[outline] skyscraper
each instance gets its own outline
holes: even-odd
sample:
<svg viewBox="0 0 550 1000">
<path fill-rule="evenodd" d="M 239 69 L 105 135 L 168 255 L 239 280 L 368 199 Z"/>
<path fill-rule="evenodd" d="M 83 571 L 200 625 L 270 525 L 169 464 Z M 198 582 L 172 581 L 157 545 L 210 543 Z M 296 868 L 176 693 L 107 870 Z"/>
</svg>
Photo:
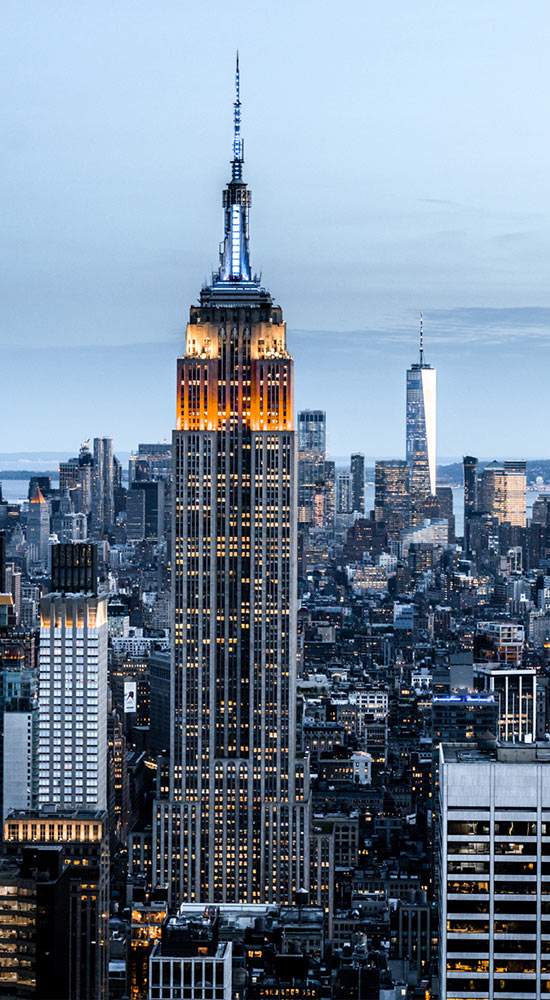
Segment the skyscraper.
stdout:
<svg viewBox="0 0 550 1000">
<path fill-rule="evenodd" d="M 322 505 L 321 503 L 322 512 L 319 524 L 326 526 L 332 526 L 334 523 L 334 519 L 336 503 L 335 498 L 335 463 L 331 459 L 324 462 L 324 477 L 322 495 Z"/>
<path fill-rule="evenodd" d="M 126 500 L 126 534 L 128 541 L 138 541 L 145 539 L 145 492 L 134 490 L 130 488 Z"/>
<path fill-rule="evenodd" d="M 294 889 L 308 884 L 308 776 L 295 754 L 296 603 L 295 440 L 293 425 L 293 362 L 287 350 L 283 314 L 250 266 L 248 220 L 251 196 L 242 178 L 243 142 L 240 132 L 239 72 L 237 63 L 232 175 L 223 195 L 225 230 L 218 271 L 201 291 L 200 305 L 191 307 L 185 355 L 178 360 L 177 428 L 173 435 L 174 512 L 173 517 L 173 602 L 172 717 L 170 802 L 159 800 L 154 831 L 154 882 L 169 882 L 174 901 L 243 902 L 291 901 Z"/>
<path fill-rule="evenodd" d="M 478 462 L 477 458 L 470 456 L 464 456 L 463 462 L 464 500 L 464 516 L 466 518 L 477 511 L 477 484 Z"/>
<path fill-rule="evenodd" d="M 362 453 L 351 454 L 352 493 L 352 511 L 364 514 L 365 506 L 365 459 Z"/>
<path fill-rule="evenodd" d="M 56 1000 L 76 994 L 70 994 L 69 955 L 71 930 L 69 916 L 70 877 L 68 868 L 64 865 L 63 848 L 59 846 L 49 851 L 44 848 L 23 848 L 21 860 L 10 863 L 4 860 L 0 872 L 0 996 L 39 996 L 44 1000 Z"/>
<path fill-rule="evenodd" d="M 81 494 L 79 508 L 83 513 L 89 513 L 91 507 L 92 497 L 92 483 L 93 457 L 86 440 L 81 446 L 79 454 L 79 481 Z"/>
<path fill-rule="evenodd" d="M 92 514 L 92 530 L 95 535 L 101 535 L 110 529 L 114 523 L 114 465 L 113 438 L 95 438 L 92 475 L 92 492 L 91 496 Z"/>
<path fill-rule="evenodd" d="M 546 878 L 547 816 L 550 809 L 550 763 L 547 744 L 501 744 L 484 741 L 477 747 L 470 742 L 440 746 L 440 941 L 440 998 L 545 996 L 549 990 L 547 944 L 550 934 L 547 912 Z"/>
<path fill-rule="evenodd" d="M 449 542 L 454 544 L 455 538 L 455 520 L 453 508 L 453 492 L 451 487 L 445 486 L 438 486 L 436 489 L 436 504 L 438 508 L 438 516 L 447 519 L 449 527 Z M 428 505 L 433 501 L 429 500 L 426 506 L 428 509 Z"/>
<path fill-rule="evenodd" d="M 423 320 L 421 312 L 420 323 L 420 339 L 419 362 L 414 364 L 407 371 L 406 394 L 406 456 L 410 471 L 410 491 L 413 502 L 421 502 L 427 495 L 436 493 L 436 370 L 425 362 L 423 344 Z"/>
<path fill-rule="evenodd" d="M 131 454 L 129 461 L 129 484 L 141 480 L 159 480 L 171 480 L 172 466 L 171 444 L 164 442 L 162 443 L 139 443 L 137 454 Z"/>
<path fill-rule="evenodd" d="M 5 583 L 6 551 L 6 536 L 4 531 L 0 531 L 0 593 L 4 593 Z M 0 501 L 1 499 L 1 483 L 0 485 Z"/>
<path fill-rule="evenodd" d="M 36 703 L 37 680 L 35 671 L 27 668 L 22 660 L 16 660 L 0 671 L 0 732 L 2 736 L 2 773 L 0 777 L 0 792 L 2 819 L 12 810 L 36 807 L 38 785 L 38 761 L 37 752 L 38 730 L 38 713 Z"/>
<path fill-rule="evenodd" d="M 27 518 L 27 542 L 32 548 L 32 558 L 46 567 L 48 559 L 48 547 L 50 528 L 48 505 L 40 489 L 37 485 L 30 500 Z"/>
<path fill-rule="evenodd" d="M 526 461 L 507 461 L 500 463 L 494 461 L 484 468 L 479 480 L 478 489 L 478 509 L 497 518 L 500 524 L 506 522 L 513 525 L 525 527 L 526 523 Z"/>
<path fill-rule="evenodd" d="M 132 484 L 128 492 L 127 501 L 127 521 L 128 539 L 133 540 L 147 539 L 152 542 L 157 541 L 162 537 L 164 526 L 164 499 L 165 493 L 163 481 L 137 481 Z"/>
<path fill-rule="evenodd" d="M 315 500 L 318 493 L 323 490 L 325 483 L 326 435 L 326 412 L 318 410 L 305 410 L 298 413 L 298 518 L 300 523 L 309 524 L 315 523 Z"/>
<path fill-rule="evenodd" d="M 66 543 L 52 546 L 51 565 L 51 592 L 82 593 L 94 594 L 97 590 L 98 579 L 97 560 L 97 549 L 95 544 L 82 542 Z"/>
<path fill-rule="evenodd" d="M 62 495 L 66 492 L 75 489 L 79 487 L 80 475 L 79 460 L 75 457 L 69 459 L 65 462 L 60 462 L 59 467 L 59 490 Z"/>
<path fill-rule="evenodd" d="M 524 528 L 526 524 L 526 461 L 505 461 L 502 465 L 495 461 L 485 467 L 480 478 L 478 494 L 478 506 L 479 510 L 490 514 L 498 519 L 499 523 L 507 523 Z"/>
<path fill-rule="evenodd" d="M 470 554 L 471 545 L 470 542 L 470 523 L 472 518 L 476 515 L 478 508 L 478 461 L 476 457 L 472 456 L 463 456 L 463 463 L 464 503 L 464 546 L 466 554 Z"/>
<path fill-rule="evenodd" d="M 535 668 L 523 663 L 524 627 L 513 622 L 478 622 L 474 645 L 474 675 L 476 688 L 494 696 L 499 712 L 499 736 L 505 740 L 521 741 L 534 739 L 536 735 L 537 677 Z"/>
<path fill-rule="evenodd" d="M 61 995 L 81 1000 L 88 998 L 103 1000 L 108 996 L 109 940 L 109 841 L 108 819 L 106 811 L 87 809 L 75 809 L 67 810 L 42 808 L 35 810 L 13 811 L 4 824 L 5 851 L 9 856 L 19 855 L 23 852 L 62 847 L 62 863 L 68 870 L 69 886 L 69 912 L 61 915 L 68 928 L 70 942 L 69 947 L 68 972 L 70 980 L 70 991 Z M 23 927 L 28 927 L 31 920 L 26 906 L 20 921 Z M 28 996 L 49 996 L 41 992 L 27 992 Z M 42 908 L 40 920 L 48 919 L 48 913 Z M 40 948 L 37 921 L 36 928 L 36 946 Z M 43 871 L 34 860 L 35 871 Z M 43 961 L 49 956 L 41 955 Z"/>
<path fill-rule="evenodd" d="M 339 514 L 350 514 L 353 509 L 353 487 L 352 472 L 345 470 L 337 472 L 336 479 L 336 512 Z"/>
<path fill-rule="evenodd" d="M 375 462 L 375 520 L 385 522 L 389 533 L 395 535 L 408 526 L 409 516 L 409 470 L 406 460 L 386 460 Z"/>
<path fill-rule="evenodd" d="M 88 592 L 73 593 L 60 590 L 41 598 L 41 618 L 39 664 L 39 804 L 64 808 L 105 809 L 107 804 L 106 776 L 107 730 L 107 597 Z M 68 545 L 68 558 L 74 562 L 74 546 Z M 54 575 L 61 583 L 62 577 L 60 565 Z M 57 546 L 57 555 L 65 547 Z M 91 547 L 83 545 L 84 554 Z"/>
</svg>

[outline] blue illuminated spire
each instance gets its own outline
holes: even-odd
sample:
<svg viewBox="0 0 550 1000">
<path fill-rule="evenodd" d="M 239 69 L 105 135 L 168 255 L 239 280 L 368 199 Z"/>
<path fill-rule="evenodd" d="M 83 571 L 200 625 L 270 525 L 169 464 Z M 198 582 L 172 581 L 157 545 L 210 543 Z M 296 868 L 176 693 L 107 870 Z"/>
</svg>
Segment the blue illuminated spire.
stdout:
<svg viewBox="0 0 550 1000">
<path fill-rule="evenodd" d="M 244 144 L 241 134 L 241 113 L 239 60 L 237 51 L 235 81 L 235 96 L 233 118 L 234 126 L 232 172 L 231 180 L 223 193 L 224 221 L 224 239 L 220 247 L 220 269 L 217 276 L 217 280 L 237 282 L 251 281 L 251 272 L 249 258 L 249 209 L 251 202 L 251 195 L 242 179 L 242 171 L 244 159 Z"/>
</svg>

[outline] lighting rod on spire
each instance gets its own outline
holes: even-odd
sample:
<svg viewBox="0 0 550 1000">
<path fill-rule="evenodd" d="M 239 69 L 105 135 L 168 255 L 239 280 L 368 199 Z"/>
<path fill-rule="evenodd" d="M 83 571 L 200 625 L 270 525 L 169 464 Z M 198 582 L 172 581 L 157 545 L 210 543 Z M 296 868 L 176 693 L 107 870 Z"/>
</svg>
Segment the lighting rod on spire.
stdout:
<svg viewBox="0 0 550 1000">
<path fill-rule="evenodd" d="M 242 178 L 243 148 L 243 141 L 240 134 L 241 120 L 240 83 L 239 56 L 237 50 L 236 57 L 235 84 L 234 119 L 233 157 L 232 168 L 232 181 L 240 181 Z"/>
</svg>

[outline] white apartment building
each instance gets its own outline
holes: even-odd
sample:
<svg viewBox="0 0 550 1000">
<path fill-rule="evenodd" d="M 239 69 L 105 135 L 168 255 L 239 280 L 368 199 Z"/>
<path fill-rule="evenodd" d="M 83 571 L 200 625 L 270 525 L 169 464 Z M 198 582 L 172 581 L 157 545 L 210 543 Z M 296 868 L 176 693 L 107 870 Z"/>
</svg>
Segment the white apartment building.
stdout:
<svg viewBox="0 0 550 1000">
<path fill-rule="evenodd" d="M 440 999 L 451 1000 L 468 997 L 484 1000 L 540 1000 L 550 993 L 550 747 L 547 743 L 499 744 L 483 748 L 462 744 L 445 744 L 440 747 L 440 971 Z"/>
<path fill-rule="evenodd" d="M 35 806 L 36 788 L 36 758 L 37 714 L 36 709 L 7 711 L 3 715 L 3 811 L 2 820 L 5 820 L 10 811 L 31 809 Z"/>
<path fill-rule="evenodd" d="M 39 806 L 52 805 L 104 810 L 107 805 L 106 771 L 107 751 L 107 596 L 74 595 L 54 593 L 41 598 L 41 617 L 39 663 Z"/>
</svg>

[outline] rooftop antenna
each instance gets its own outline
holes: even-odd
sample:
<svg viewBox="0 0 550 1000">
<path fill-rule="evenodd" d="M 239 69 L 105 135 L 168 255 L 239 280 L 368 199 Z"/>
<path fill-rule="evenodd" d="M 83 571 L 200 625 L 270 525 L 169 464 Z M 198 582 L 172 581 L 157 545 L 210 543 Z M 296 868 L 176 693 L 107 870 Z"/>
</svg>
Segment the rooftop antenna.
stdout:
<svg viewBox="0 0 550 1000">
<path fill-rule="evenodd" d="M 240 132 L 241 118 L 240 84 L 239 55 L 237 49 L 236 58 L 235 84 L 234 119 L 233 160 L 232 167 L 232 181 L 238 181 L 242 180 L 243 149 L 243 143 Z"/>
<path fill-rule="evenodd" d="M 424 364 L 423 349 L 423 310 L 420 310 L 420 365 L 422 368 Z"/>
</svg>

